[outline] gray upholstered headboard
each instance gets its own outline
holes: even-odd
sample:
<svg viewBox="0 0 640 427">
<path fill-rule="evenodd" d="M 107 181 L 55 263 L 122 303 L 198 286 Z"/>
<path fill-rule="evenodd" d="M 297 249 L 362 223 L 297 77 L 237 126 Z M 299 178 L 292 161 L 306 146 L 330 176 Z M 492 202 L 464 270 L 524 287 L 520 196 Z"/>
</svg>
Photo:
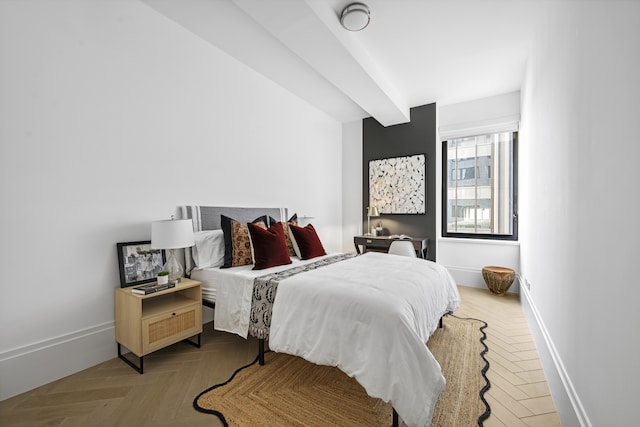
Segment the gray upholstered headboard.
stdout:
<svg viewBox="0 0 640 427">
<path fill-rule="evenodd" d="M 187 205 L 178 207 L 178 216 L 182 219 L 193 219 L 193 231 L 200 231 L 221 229 L 221 223 L 220 216 L 223 215 L 232 218 L 241 223 L 250 222 L 259 217 L 265 215 L 269 216 L 278 221 L 287 221 L 288 217 L 287 208 L 269 208 L 247 207 L 226 207 L 208 206 Z M 185 271 L 190 272 L 195 265 L 192 257 L 190 248 L 185 248 Z"/>
</svg>

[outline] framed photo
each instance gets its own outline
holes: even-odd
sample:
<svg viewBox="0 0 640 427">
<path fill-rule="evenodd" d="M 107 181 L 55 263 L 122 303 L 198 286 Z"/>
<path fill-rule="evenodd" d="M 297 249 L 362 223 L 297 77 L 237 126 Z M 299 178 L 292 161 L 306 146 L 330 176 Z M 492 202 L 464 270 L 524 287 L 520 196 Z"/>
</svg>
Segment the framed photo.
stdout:
<svg viewBox="0 0 640 427">
<path fill-rule="evenodd" d="M 380 214 L 425 214 L 426 182 L 426 155 L 421 153 L 416 155 L 390 158 L 369 161 L 369 206 L 376 206 Z"/>
<path fill-rule="evenodd" d="M 117 249 L 121 287 L 129 287 L 156 281 L 157 273 L 161 271 L 166 261 L 165 251 L 158 249 L 151 249 L 151 241 L 133 242 L 117 243 Z"/>
</svg>

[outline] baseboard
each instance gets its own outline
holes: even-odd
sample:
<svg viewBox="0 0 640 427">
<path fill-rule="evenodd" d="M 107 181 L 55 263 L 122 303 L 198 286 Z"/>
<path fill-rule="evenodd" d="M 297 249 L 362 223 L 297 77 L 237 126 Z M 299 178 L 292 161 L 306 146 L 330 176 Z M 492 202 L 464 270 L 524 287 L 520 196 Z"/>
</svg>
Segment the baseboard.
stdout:
<svg viewBox="0 0 640 427">
<path fill-rule="evenodd" d="M 482 276 L 482 269 L 456 266 L 445 265 L 444 267 L 450 272 L 456 284 L 470 287 L 487 289 L 487 287 Z M 508 293 L 519 293 L 519 283 L 516 279 L 510 288 L 509 287 Z"/>
<path fill-rule="evenodd" d="M 591 427 L 591 423 L 584 409 L 563 363 L 538 311 L 526 286 L 520 286 L 520 300 L 534 340 L 557 410 L 562 422 L 563 427 Z M 519 276 L 517 280 L 522 280 Z"/>
<path fill-rule="evenodd" d="M 117 357 L 117 345 L 115 339 L 115 322 L 111 321 L 96 326 L 17 348 L 5 351 L 0 353 L 0 401 L 4 400 L 9 398 Z M 203 310 L 203 324 L 213 321 L 213 310 Z"/>
<path fill-rule="evenodd" d="M 113 320 L 96 326 L 17 348 L 0 353 L 0 400 L 6 399 L 77 372 L 116 357 L 115 329 Z"/>
</svg>

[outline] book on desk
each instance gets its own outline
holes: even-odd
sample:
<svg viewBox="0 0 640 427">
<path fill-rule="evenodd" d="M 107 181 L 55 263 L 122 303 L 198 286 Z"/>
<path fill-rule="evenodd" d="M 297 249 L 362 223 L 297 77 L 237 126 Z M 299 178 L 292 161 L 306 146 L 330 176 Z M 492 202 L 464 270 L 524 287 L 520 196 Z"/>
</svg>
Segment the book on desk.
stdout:
<svg viewBox="0 0 640 427">
<path fill-rule="evenodd" d="M 403 234 L 399 234 L 401 235 L 392 235 L 388 236 L 389 239 L 404 240 L 411 240 L 412 238 L 413 237 Z"/>
</svg>

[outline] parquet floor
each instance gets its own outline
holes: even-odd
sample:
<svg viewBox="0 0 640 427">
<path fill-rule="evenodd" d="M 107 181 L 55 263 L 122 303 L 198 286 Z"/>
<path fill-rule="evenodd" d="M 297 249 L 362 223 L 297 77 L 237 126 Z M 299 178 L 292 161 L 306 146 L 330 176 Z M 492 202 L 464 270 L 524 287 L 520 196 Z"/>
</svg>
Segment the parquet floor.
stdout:
<svg viewBox="0 0 640 427">
<path fill-rule="evenodd" d="M 257 342 L 225 333 L 213 331 L 209 323 L 205 328 L 202 348 L 198 349 L 186 343 L 179 343 L 145 357 L 145 375 L 140 375 L 120 360 L 116 358 L 70 376 L 6 400 L 0 403 L 0 425 L 5 426 L 202 426 L 213 427 L 222 425 L 216 417 L 195 411 L 192 407 L 194 397 L 209 386 L 225 381 L 236 368 L 254 360 L 257 350 Z M 492 384 L 487 396 L 493 413 L 485 423 L 486 427 L 505 426 L 559 426 L 560 422 L 546 384 L 545 378 L 517 296 L 496 297 L 483 289 L 460 287 L 463 304 L 456 314 L 462 317 L 476 317 L 489 322 L 487 342 L 490 350 L 487 356 L 491 364 L 488 376 Z"/>
<path fill-rule="evenodd" d="M 488 322 L 486 345 L 490 348 L 486 356 L 490 363 L 490 368 L 487 375 L 492 386 L 485 396 L 491 407 L 491 415 L 483 425 L 487 427 L 551 427 L 562 426 L 547 384 L 529 328 L 517 295 L 511 293 L 501 297 L 491 294 L 488 290 L 459 286 L 462 302 L 461 307 L 455 314 L 461 317 L 476 317 Z"/>
</svg>

